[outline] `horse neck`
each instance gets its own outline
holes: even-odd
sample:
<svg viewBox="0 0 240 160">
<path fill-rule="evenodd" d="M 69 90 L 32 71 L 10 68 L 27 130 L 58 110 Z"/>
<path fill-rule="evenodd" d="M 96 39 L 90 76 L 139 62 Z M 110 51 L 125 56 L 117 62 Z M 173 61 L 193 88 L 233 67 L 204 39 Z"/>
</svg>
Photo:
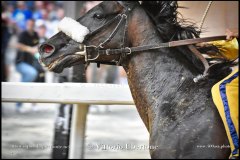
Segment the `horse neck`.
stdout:
<svg viewBox="0 0 240 160">
<path fill-rule="evenodd" d="M 190 89 L 191 86 L 195 85 L 192 79 L 194 74 L 197 72 L 194 68 L 190 62 L 188 62 L 184 56 L 175 49 L 166 48 L 161 50 L 153 51 L 146 51 L 137 53 L 133 53 L 129 60 L 124 63 L 123 66 L 127 74 L 128 80 L 132 95 L 138 111 L 147 129 L 151 132 L 151 127 L 154 120 L 163 109 L 164 105 L 162 104 L 167 103 L 176 97 L 176 92 L 180 93 L 179 90 L 183 88 L 185 97 L 186 95 L 186 90 Z M 162 42 L 159 35 L 152 22 L 144 12 L 139 9 L 133 13 L 132 18 L 129 24 L 129 29 L 128 33 L 132 33 L 129 38 L 132 46 L 136 46 L 157 44 Z M 190 72 L 189 68 L 193 68 Z"/>
</svg>

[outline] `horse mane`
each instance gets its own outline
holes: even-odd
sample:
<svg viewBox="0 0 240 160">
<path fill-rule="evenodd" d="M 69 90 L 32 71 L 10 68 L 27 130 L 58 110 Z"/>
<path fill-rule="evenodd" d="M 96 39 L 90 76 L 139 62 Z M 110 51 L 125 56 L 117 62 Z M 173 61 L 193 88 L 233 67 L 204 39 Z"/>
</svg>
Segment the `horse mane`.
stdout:
<svg viewBox="0 0 240 160">
<path fill-rule="evenodd" d="M 196 24 L 185 19 L 183 17 L 177 10 L 179 7 L 177 1 L 142 1 L 141 5 L 146 12 L 152 20 L 156 27 L 163 41 L 166 42 L 177 40 L 190 39 L 195 38 L 199 38 L 201 33 L 200 29 L 196 26 Z M 192 51 L 187 49 L 186 45 L 185 47 L 177 47 L 182 54 L 189 60 L 190 60 L 197 69 L 201 72 L 204 70 L 203 65 L 198 59 L 197 57 L 192 54 L 188 53 Z M 220 65 L 214 69 L 215 70 L 211 72 L 211 77 L 220 78 L 221 78 L 227 75 L 231 71 L 229 62 L 225 62 L 227 63 L 221 63 L 227 65 Z M 214 45 L 206 47 L 200 48 L 201 51 L 205 51 L 205 52 L 213 50 L 219 52 L 217 48 Z"/>
<path fill-rule="evenodd" d="M 151 18 L 155 24 L 159 33 L 164 41 L 168 41 L 186 39 L 195 38 L 199 38 L 200 32 L 198 28 L 195 24 L 195 23 L 188 21 L 182 17 L 180 13 L 176 10 L 179 8 L 177 1 L 142 1 L 142 6 Z"/>
</svg>

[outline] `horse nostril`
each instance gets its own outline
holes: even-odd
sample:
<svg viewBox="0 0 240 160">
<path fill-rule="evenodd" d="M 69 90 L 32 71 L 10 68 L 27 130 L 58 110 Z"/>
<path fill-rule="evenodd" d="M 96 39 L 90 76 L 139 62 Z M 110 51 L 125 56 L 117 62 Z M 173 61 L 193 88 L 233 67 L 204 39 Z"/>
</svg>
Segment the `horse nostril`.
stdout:
<svg viewBox="0 0 240 160">
<path fill-rule="evenodd" d="M 48 54 L 52 53 L 54 51 L 54 47 L 50 45 L 46 44 L 43 44 L 40 48 L 41 52 Z"/>
<path fill-rule="evenodd" d="M 47 44 L 44 48 L 45 53 L 51 53 L 53 49 L 53 47 L 48 45 Z"/>
</svg>

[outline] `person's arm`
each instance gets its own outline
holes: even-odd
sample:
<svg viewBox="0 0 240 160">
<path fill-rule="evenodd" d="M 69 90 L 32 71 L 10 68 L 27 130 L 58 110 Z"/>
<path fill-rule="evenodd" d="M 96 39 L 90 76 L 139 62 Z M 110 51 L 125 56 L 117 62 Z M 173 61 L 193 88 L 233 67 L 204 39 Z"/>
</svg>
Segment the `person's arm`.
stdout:
<svg viewBox="0 0 240 160">
<path fill-rule="evenodd" d="M 31 47 L 26 45 L 19 42 L 18 44 L 17 42 L 16 48 L 20 50 L 21 51 L 29 53 L 33 55 L 36 55 L 34 54 L 38 52 L 38 51 L 36 47 Z"/>
<path fill-rule="evenodd" d="M 20 34 L 19 37 L 18 43 L 16 44 L 16 48 L 20 50 L 21 51 L 26 52 L 32 55 L 33 55 L 38 51 L 37 48 L 38 47 L 34 47 L 26 45 L 27 44 L 26 40 L 27 41 L 25 33 L 24 32 Z"/>
</svg>

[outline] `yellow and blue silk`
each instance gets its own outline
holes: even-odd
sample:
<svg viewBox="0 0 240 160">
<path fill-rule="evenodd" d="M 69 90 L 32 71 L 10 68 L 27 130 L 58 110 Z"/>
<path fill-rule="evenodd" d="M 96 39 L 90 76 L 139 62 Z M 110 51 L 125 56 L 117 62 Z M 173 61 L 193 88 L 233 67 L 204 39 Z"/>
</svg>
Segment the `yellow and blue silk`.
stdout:
<svg viewBox="0 0 240 160">
<path fill-rule="evenodd" d="M 232 151 L 230 157 L 233 156 L 239 157 L 239 106 L 239 102 L 238 98 L 239 96 L 238 85 L 239 77 L 238 73 L 238 69 L 236 69 L 228 76 L 213 86 L 212 91 L 213 100 L 223 121 L 224 125 L 228 138 L 230 144 L 231 150 Z"/>
</svg>

